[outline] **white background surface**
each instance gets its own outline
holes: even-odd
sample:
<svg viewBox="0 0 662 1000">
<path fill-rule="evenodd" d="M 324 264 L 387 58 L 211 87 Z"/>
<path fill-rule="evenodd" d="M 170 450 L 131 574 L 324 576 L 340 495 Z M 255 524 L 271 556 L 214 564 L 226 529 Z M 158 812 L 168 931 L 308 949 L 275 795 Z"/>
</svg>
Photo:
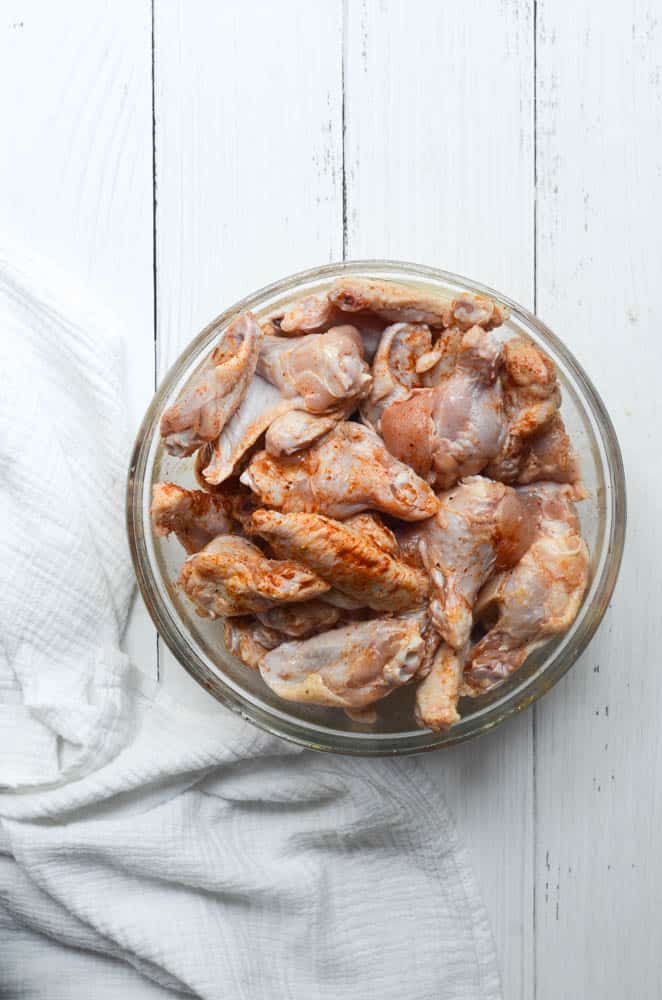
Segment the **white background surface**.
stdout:
<svg viewBox="0 0 662 1000">
<path fill-rule="evenodd" d="M 0 7 L 0 93 L 3 154 L 0 158 L 0 221 L 9 239 L 56 261 L 114 310 L 126 340 L 130 387 L 129 420 L 134 431 L 157 381 L 193 334 L 224 307 L 250 290 L 290 272 L 343 257 L 379 256 L 419 261 L 475 277 L 532 307 L 560 334 L 591 374 L 612 415 L 623 447 L 629 490 L 629 526 L 625 561 L 611 609 L 586 655 L 542 703 L 480 741 L 426 758 L 432 776 L 444 786 L 474 863 L 492 921 L 507 998 L 658 998 L 662 993 L 659 935 L 662 882 L 659 779 L 662 770 L 660 644 L 659 404 L 662 303 L 662 0 L 572 0 L 223 0 L 115 0 L 108 2 L 6 0 Z M 224 715 L 170 659 L 138 603 L 126 639 L 131 655 L 182 698 Z"/>
</svg>

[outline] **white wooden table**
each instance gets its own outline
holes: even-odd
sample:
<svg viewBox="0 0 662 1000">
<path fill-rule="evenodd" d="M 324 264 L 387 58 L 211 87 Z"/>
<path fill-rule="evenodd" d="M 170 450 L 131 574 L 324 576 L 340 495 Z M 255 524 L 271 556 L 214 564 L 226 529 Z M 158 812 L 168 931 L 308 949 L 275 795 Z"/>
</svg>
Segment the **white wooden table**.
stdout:
<svg viewBox="0 0 662 1000">
<path fill-rule="evenodd" d="M 415 260 L 473 276 L 531 306 L 563 337 L 592 375 L 613 416 L 625 455 L 630 511 L 626 557 L 611 610 L 586 656 L 542 703 L 478 742 L 426 758 L 431 772 L 445 787 L 482 887 L 498 947 L 506 998 L 660 998 L 660 901 L 662 894 L 660 775 L 662 765 L 660 645 L 660 421 L 658 405 L 662 311 L 662 0 L 536 0 L 154 0 L 23 0 L 5 0 L 0 9 L 0 83 L 3 155 L 0 159 L 0 220 L 11 239 L 57 261 L 114 310 L 126 338 L 131 426 L 136 426 L 157 382 L 187 341 L 206 321 L 244 293 L 292 271 L 335 259 L 373 256 Z M 187 700 L 221 712 L 168 657 L 139 603 L 125 642 L 136 661 Z"/>
</svg>

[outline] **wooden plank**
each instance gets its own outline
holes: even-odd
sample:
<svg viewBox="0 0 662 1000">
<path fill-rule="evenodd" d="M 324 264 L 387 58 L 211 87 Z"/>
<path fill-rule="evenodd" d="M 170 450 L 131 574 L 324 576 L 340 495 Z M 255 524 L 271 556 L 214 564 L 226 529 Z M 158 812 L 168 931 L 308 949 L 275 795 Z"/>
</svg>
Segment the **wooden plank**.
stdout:
<svg viewBox="0 0 662 1000">
<path fill-rule="evenodd" d="M 533 86 L 532 11 L 530 3 L 488 5 L 476 0 L 440 4 L 429 0 L 373 1 L 347 5 L 345 60 L 347 217 L 347 257 L 375 256 L 408 259 L 467 274 L 503 290 L 527 305 L 533 305 Z M 426 758 L 433 779 L 443 784 L 457 820 L 461 839 L 468 845 L 489 912 L 500 958 L 505 996 L 527 1000 L 533 995 L 532 750 L 532 716 L 531 712 L 472 744 Z"/>
<path fill-rule="evenodd" d="M 153 392 L 154 372 L 152 257 L 151 21 L 149 0 L 88 4 L 78 0 L 15 2 L 4 3 L 0 23 L 0 66 L 4 156 L 0 157 L 0 210 L 5 236 L 18 245 L 57 264 L 116 317 L 125 339 L 128 382 L 128 422 L 132 436 Z M 126 648 L 139 667 L 156 672 L 156 634 L 140 602 L 134 610 L 126 638 Z"/>
<path fill-rule="evenodd" d="M 659 609 L 662 532 L 656 510 L 662 479 L 658 460 L 660 343 L 662 244 L 658 227 L 662 212 L 662 8 L 659 2 L 628 0 L 602 9 L 586 0 L 569 5 L 538 0 L 538 307 L 541 314 L 577 354 L 606 400 L 623 448 L 629 494 L 629 524 L 624 565 L 610 611 L 588 652 L 539 707 L 537 772 L 538 844 L 537 856 L 538 1000 L 599 996 L 604 999 L 662 996 L 662 966 L 659 955 L 659 901 L 662 888 L 662 867 L 658 846 L 662 809 L 658 792 L 662 762 L 659 718 L 662 710 L 658 663 L 662 632 Z"/>
<path fill-rule="evenodd" d="M 242 0 L 216 4 L 182 2 L 157 5 L 155 12 L 158 314 L 158 367 L 160 378 L 192 336 L 220 311 L 242 295 L 286 274 L 340 257 L 342 250 L 341 94 L 341 2 L 316 5 L 300 0 L 279 4 L 258 0 L 248 9 Z M 163 647 L 161 661 L 167 687 L 205 711 L 215 711 L 214 703 L 192 683 Z"/>
</svg>

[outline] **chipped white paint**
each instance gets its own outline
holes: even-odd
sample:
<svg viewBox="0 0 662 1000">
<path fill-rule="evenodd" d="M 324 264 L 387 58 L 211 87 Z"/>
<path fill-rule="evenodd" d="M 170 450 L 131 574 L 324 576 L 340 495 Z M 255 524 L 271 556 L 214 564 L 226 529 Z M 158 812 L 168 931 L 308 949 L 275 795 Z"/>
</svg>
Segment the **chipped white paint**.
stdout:
<svg viewBox="0 0 662 1000">
<path fill-rule="evenodd" d="M 59 262 L 113 308 L 126 335 L 130 380 L 129 417 L 134 430 L 152 389 L 155 372 L 153 300 L 156 291 L 159 378 L 194 332 L 226 304 L 262 283 L 317 262 L 348 256 L 391 256 L 431 263 L 477 277 L 532 306 L 537 262 L 537 309 L 588 366 L 611 411 L 625 450 L 631 523 L 623 575 L 605 625 L 584 658 L 534 712 L 526 713 L 476 743 L 425 758 L 434 780 L 443 782 L 472 855 L 494 928 L 507 998 L 658 997 L 662 995 L 657 905 L 662 885 L 656 838 L 662 817 L 655 792 L 662 760 L 658 671 L 661 538 L 652 500 L 661 475 L 650 459 L 657 449 L 661 246 L 656 224 L 662 215 L 662 9 L 658 0 L 625 0 L 608 11 L 585 0 L 573 5 L 543 0 L 469 0 L 327 0 L 193 2 L 157 0 L 154 14 L 156 246 L 152 242 L 152 11 L 148 1 L 87 4 L 9 1 L 0 16 L 4 157 L 0 158 L 0 210 L 8 236 Z M 163 682 L 175 696 L 221 712 L 162 651 Z M 155 670 L 155 635 L 139 608 L 130 629 L 128 648 L 144 667 Z"/>
</svg>

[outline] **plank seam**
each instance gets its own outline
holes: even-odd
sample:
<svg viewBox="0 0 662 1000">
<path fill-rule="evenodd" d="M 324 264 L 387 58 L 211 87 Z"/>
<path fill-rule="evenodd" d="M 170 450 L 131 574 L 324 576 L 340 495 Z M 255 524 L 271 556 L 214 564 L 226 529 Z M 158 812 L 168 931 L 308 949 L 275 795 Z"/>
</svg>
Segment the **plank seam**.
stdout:
<svg viewBox="0 0 662 1000">
<path fill-rule="evenodd" d="M 157 184 L 156 161 L 156 92 L 155 81 L 156 77 L 155 66 L 155 0 L 151 0 L 151 71 L 152 149 L 152 237 L 153 241 L 152 254 L 153 310 L 154 366 L 154 389 L 157 390 L 158 366 L 158 308 L 157 295 L 158 291 L 157 272 Z M 160 638 L 157 630 L 155 635 L 156 649 L 156 667 L 157 683 L 161 681 L 160 651 Z"/>
</svg>

